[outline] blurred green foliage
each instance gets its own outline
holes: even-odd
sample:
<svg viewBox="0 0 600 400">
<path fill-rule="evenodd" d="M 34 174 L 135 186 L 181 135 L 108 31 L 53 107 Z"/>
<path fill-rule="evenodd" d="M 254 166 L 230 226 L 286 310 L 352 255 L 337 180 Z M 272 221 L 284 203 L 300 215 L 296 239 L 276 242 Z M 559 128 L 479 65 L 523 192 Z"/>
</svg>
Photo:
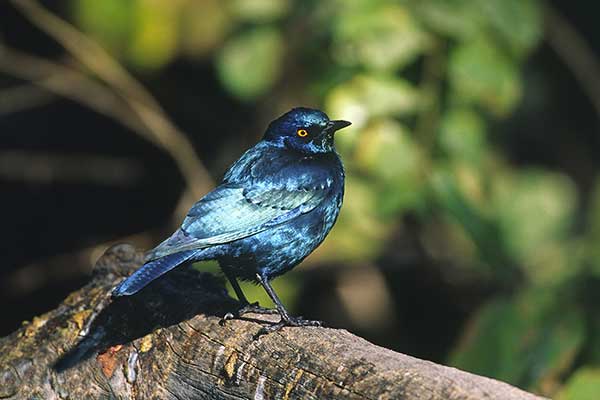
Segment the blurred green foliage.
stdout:
<svg viewBox="0 0 600 400">
<path fill-rule="evenodd" d="M 558 400 L 595 400 L 600 392 L 600 369 L 596 368 L 581 368 L 580 370 L 576 371 L 568 381 L 565 388 L 562 389 L 556 398 Z"/>
<path fill-rule="evenodd" d="M 151 74 L 177 57 L 211 59 L 226 90 L 242 101 L 282 105 L 281 109 L 268 112 L 270 118 L 300 101 L 322 106 L 332 117 L 351 120 L 354 124 L 335 139 L 348 173 L 346 203 L 335 230 L 315 256 L 319 259 L 357 263 L 375 259 L 390 243 L 392 233 L 402 228 L 402 216 L 408 213 L 418 216 L 426 249 L 432 258 L 455 263 L 484 282 L 496 282 L 507 289 L 477 310 L 448 359 L 454 365 L 562 399 L 593 399 L 600 393 L 600 320 L 593 314 L 581 289 L 583 281 L 600 278 L 600 179 L 583 215 L 590 215 L 585 226 L 574 229 L 581 203 L 575 185 L 568 176 L 554 171 L 512 166 L 491 139 L 490 124 L 512 115 L 524 92 L 521 71 L 525 61 L 542 36 L 541 2 L 533 0 L 353 0 L 302 1 L 282 0 L 72 0 L 72 14 L 77 24 L 132 68 Z M 288 303 L 292 301 L 294 285 L 283 282 Z"/>
</svg>

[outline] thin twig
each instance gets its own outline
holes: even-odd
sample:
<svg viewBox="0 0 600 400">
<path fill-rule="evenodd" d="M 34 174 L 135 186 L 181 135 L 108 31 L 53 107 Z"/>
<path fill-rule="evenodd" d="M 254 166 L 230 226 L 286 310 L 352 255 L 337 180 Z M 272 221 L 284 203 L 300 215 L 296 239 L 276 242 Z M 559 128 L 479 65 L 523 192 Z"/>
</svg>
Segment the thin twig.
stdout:
<svg viewBox="0 0 600 400">
<path fill-rule="evenodd" d="M 189 139 L 169 119 L 158 103 L 149 92 L 98 44 L 66 22 L 56 16 L 41 6 L 34 0 L 10 0 L 14 5 L 38 27 L 47 33 L 64 47 L 77 60 L 95 74 L 115 91 L 130 107 L 156 138 L 154 142 L 159 144 L 162 148 L 172 156 L 187 183 L 188 188 L 196 198 L 206 192 L 213 184 L 209 174 L 197 156 Z"/>
<path fill-rule="evenodd" d="M 156 143 L 155 138 L 135 114 L 127 111 L 127 105 L 124 101 L 105 86 L 75 69 L 39 57 L 26 54 L 4 46 L 0 43 L 0 71 L 4 73 L 27 81 L 48 91 L 72 100 L 84 105 L 101 114 L 116 120 L 128 128 L 142 136 L 147 140 Z"/>
<path fill-rule="evenodd" d="M 569 68 L 580 85 L 582 90 L 590 100 L 595 109 L 597 115 L 600 119 L 600 63 L 589 45 L 573 26 L 552 7 L 546 4 L 545 11 L 545 21 L 546 39 L 562 61 Z"/>
<path fill-rule="evenodd" d="M 4 180 L 15 180 L 21 182 L 29 182 L 39 184 L 52 184 L 56 182 L 79 182 L 110 186 L 116 186 L 127 187 L 140 180 L 142 176 L 142 165 L 140 161 L 119 157 L 114 157 L 103 155 L 64 154 L 39 151 L 17 150 L 0 150 L 0 177 Z"/>
<path fill-rule="evenodd" d="M 55 95 L 30 83 L 4 89 L 0 90 L 0 116 L 2 116 L 45 105 L 55 100 Z"/>
</svg>

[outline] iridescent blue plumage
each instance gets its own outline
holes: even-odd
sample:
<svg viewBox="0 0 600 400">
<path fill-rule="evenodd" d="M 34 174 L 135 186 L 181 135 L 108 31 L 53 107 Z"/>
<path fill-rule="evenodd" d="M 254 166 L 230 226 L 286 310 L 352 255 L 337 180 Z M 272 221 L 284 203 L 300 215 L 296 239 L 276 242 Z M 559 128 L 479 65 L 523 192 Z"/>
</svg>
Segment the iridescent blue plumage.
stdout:
<svg viewBox="0 0 600 400">
<path fill-rule="evenodd" d="M 323 240 L 333 226 L 341 208 L 344 189 L 344 170 L 333 144 L 334 132 L 350 124 L 345 121 L 332 121 L 321 111 L 297 107 L 271 123 L 261 141 L 245 153 L 227 172 L 222 183 L 193 206 L 179 229 L 169 238 L 147 254 L 147 263 L 116 288 L 112 295 L 120 296 L 133 294 L 158 277 L 184 262 L 216 259 L 231 282 L 241 302 L 248 304 L 235 278 L 260 282 L 277 305 L 282 321 L 275 328 L 287 325 L 304 325 L 313 323 L 290 317 L 269 284 L 271 279 L 288 271 L 310 254 Z"/>
</svg>

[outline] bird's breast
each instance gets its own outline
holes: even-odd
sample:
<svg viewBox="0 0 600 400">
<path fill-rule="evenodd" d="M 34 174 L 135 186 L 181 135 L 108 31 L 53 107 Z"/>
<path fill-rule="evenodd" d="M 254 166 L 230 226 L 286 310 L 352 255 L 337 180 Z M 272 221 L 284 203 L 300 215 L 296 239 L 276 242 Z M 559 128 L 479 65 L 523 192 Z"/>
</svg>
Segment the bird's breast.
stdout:
<svg viewBox="0 0 600 400">
<path fill-rule="evenodd" d="M 256 272 L 264 272 L 267 276 L 272 277 L 285 273 L 303 260 L 321 244 L 336 222 L 341 208 L 344 192 L 344 171 L 337 154 L 333 153 L 322 157 L 295 159 L 278 165 L 279 169 L 273 171 L 271 167 L 260 167 L 260 162 L 252 165 L 253 179 L 258 178 L 258 171 L 267 172 L 260 185 L 277 186 L 292 192 L 296 190 L 303 192 L 301 197 L 307 197 L 306 211 L 297 216 L 278 225 L 272 226 L 266 230 L 227 245 L 227 257 L 222 261 L 236 269 L 237 276 L 247 279 L 253 279 Z M 316 206 L 312 202 L 321 198 Z M 308 196 L 313 191 L 315 196 Z M 254 179 L 254 184 L 259 184 Z"/>
</svg>

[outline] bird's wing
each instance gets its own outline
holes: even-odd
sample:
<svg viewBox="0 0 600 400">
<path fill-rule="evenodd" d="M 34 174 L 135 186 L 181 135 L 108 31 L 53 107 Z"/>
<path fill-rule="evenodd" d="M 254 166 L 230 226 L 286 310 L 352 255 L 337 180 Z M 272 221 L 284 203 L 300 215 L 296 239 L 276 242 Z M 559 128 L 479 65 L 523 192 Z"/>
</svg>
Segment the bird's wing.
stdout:
<svg viewBox="0 0 600 400">
<path fill-rule="evenodd" d="M 221 244 L 242 238 L 257 233 L 274 225 L 282 223 L 303 213 L 309 212 L 317 206 L 324 198 L 325 190 L 292 190 L 280 187 L 255 187 L 251 188 L 221 187 L 208 195 L 193 206 L 182 225 L 182 230 L 208 245 Z"/>
<path fill-rule="evenodd" d="M 300 215 L 311 211 L 325 198 L 328 187 L 321 187 L 306 189 L 291 189 L 283 187 L 258 187 L 244 188 L 225 185 L 217 188 L 195 204 L 190 210 L 181 227 L 176 233 L 148 254 L 148 258 L 152 259 L 185 250 L 198 249 L 214 245 L 226 243 L 256 234 L 269 228 L 288 221 Z"/>
</svg>

